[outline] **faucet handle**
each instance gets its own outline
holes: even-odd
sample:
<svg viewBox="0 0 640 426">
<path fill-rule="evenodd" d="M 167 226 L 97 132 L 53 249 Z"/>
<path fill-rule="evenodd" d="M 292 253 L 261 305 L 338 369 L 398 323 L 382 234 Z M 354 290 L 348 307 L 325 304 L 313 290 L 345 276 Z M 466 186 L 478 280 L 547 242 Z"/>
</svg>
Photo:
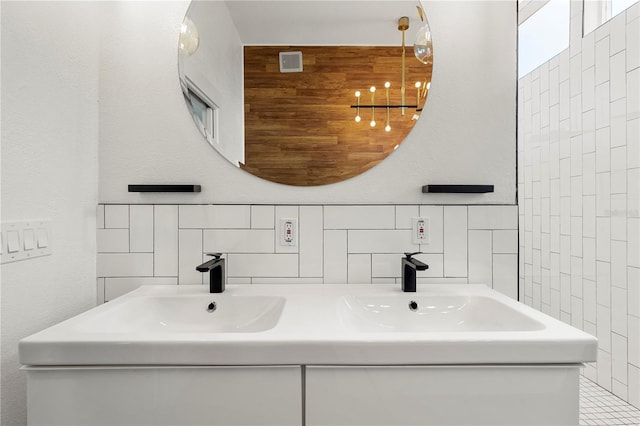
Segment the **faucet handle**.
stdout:
<svg viewBox="0 0 640 426">
<path fill-rule="evenodd" d="M 222 255 L 222 253 L 205 253 L 206 256 L 212 256 L 216 259 L 220 259 Z"/>
<path fill-rule="evenodd" d="M 407 260 L 410 260 L 412 256 L 417 255 L 415 254 L 419 254 L 423 253 L 419 251 L 417 252 L 409 253 L 405 252 L 404 254 L 405 254 Z"/>
</svg>

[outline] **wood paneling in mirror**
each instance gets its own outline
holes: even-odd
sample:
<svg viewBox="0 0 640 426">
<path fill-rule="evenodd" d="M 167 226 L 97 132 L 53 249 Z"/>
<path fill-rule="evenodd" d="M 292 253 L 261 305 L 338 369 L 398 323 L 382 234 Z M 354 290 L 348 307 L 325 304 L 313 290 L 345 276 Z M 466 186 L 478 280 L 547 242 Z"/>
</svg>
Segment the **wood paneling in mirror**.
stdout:
<svg viewBox="0 0 640 426">
<path fill-rule="evenodd" d="M 361 122 L 355 123 L 356 110 L 349 107 L 356 104 L 355 91 L 362 91 L 361 104 L 371 105 L 370 86 L 376 86 L 375 104 L 386 104 L 384 82 L 391 82 L 390 103 L 401 105 L 401 47 L 344 47 L 246 46 L 244 53 L 245 125 L 245 163 L 242 168 L 257 176 L 279 183 L 301 186 L 320 185 L 338 182 L 359 174 L 379 163 L 403 141 L 415 123 L 415 109 L 406 109 L 403 117 L 399 109 L 390 109 L 390 132 L 385 131 L 386 109 L 375 109 L 376 127 L 370 127 L 371 108 L 360 108 Z M 431 67 L 420 63 L 413 55 L 412 45 L 406 48 L 406 93 L 405 104 L 415 105 L 417 92 L 415 82 L 431 81 Z M 280 51 L 302 51 L 303 73 L 280 73 L 279 68 L 279 55 Z"/>
</svg>

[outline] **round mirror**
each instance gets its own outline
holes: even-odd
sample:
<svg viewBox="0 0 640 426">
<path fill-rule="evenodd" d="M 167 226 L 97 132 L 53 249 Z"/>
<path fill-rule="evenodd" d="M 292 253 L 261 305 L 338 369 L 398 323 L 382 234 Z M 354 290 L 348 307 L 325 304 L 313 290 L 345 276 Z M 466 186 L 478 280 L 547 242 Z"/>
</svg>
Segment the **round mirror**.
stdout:
<svg viewBox="0 0 640 426">
<path fill-rule="evenodd" d="M 338 182 L 360 174 L 379 163 L 397 148 L 421 116 L 430 87 L 433 59 L 430 29 L 424 10 L 417 1 L 244 1 L 233 0 L 219 1 L 196 0 L 191 3 L 181 29 L 178 52 L 179 79 L 187 107 L 204 139 L 232 164 L 254 175 L 277 183 L 301 186 L 323 185 Z"/>
</svg>

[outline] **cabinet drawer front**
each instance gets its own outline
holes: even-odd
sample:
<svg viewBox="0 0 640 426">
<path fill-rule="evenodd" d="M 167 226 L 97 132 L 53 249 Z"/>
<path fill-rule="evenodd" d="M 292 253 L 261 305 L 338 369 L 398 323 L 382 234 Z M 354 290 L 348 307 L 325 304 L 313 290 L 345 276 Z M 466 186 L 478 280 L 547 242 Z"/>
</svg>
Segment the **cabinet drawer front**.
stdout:
<svg viewBox="0 0 640 426">
<path fill-rule="evenodd" d="M 550 425 L 554 424 L 577 425 L 579 413 L 579 366 L 465 366 L 349 367 L 331 366 L 306 368 L 306 426 L 359 425 L 365 426 L 382 425 Z"/>
<path fill-rule="evenodd" d="M 301 370 L 299 366 L 242 367 L 165 367 L 27 368 L 28 421 L 29 425 L 180 425 L 300 425 L 302 409 L 301 386 Z"/>
</svg>

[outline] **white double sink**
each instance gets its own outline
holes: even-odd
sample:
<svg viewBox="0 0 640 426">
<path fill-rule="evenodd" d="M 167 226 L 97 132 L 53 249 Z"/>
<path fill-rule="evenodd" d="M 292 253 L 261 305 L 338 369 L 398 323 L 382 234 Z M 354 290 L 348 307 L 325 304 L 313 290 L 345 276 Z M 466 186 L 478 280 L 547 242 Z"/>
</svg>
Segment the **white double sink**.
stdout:
<svg viewBox="0 0 640 426">
<path fill-rule="evenodd" d="M 314 364 L 328 365 L 539 364 L 577 364 L 596 360 L 597 343 L 594 337 L 517 302 L 482 285 L 423 285 L 414 293 L 403 293 L 396 285 L 229 285 L 223 294 L 209 294 L 204 286 L 144 286 L 128 294 L 22 340 L 20 344 L 20 362 L 25 365 L 309 365 Z"/>
</svg>

